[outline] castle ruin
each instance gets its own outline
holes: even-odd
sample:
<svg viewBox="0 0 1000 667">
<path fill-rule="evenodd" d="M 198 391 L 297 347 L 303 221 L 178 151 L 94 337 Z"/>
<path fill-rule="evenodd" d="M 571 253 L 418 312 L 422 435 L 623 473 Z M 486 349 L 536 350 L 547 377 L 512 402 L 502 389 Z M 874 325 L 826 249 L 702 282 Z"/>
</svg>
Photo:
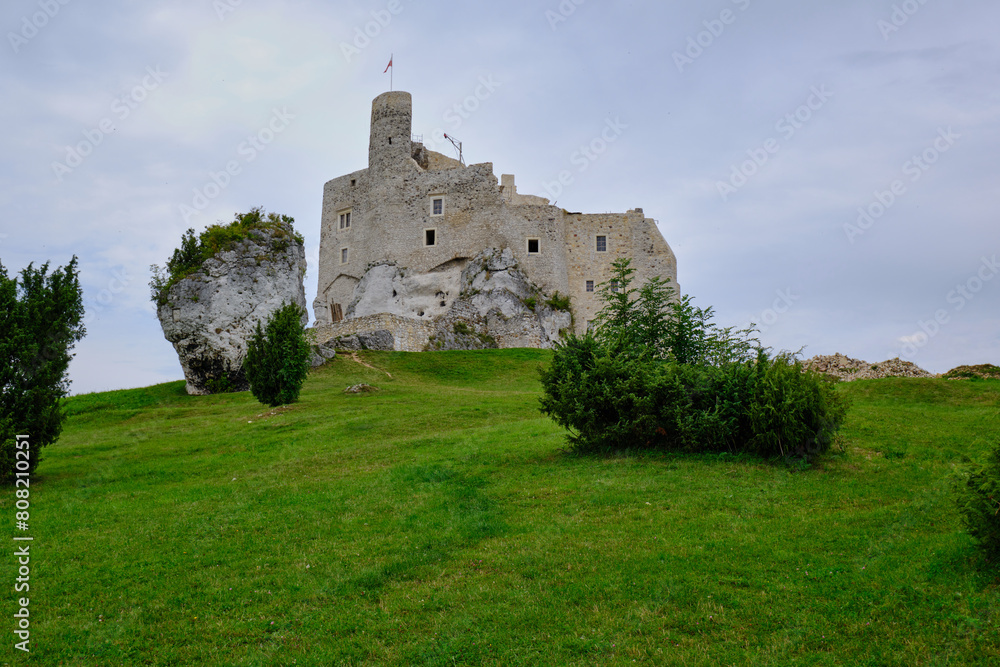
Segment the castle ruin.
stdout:
<svg viewBox="0 0 1000 667">
<path fill-rule="evenodd" d="M 324 189 L 317 297 L 313 304 L 317 327 L 331 337 L 382 328 L 394 333 L 394 349 L 424 350 L 437 322 L 445 317 L 462 315 L 461 300 L 473 294 L 469 265 L 486 250 L 507 258 L 506 263 L 480 263 L 483 272 L 506 270 L 526 277 L 540 295 L 569 295 L 573 317 L 561 323 L 581 334 L 601 308 L 595 289 L 609 278 L 612 262 L 621 257 L 631 258 L 639 284 L 658 275 L 676 287 L 676 258 L 653 221 L 639 208 L 616 214 L 588 214 L 569 212 L 541 197 L 517 193 L 514 176 L 504 174 L 498 183 L 491 163 L 468 165 L 431 150 L 412 138 L 412 102 L 410 93 L 398 91 L 380 94 L 372 103 L 368 167 L 326 182 Z M 550 344 L 545 335 L 530 337 L 511 335 L 498 339 L 501 347 Z M 492 322 L 508 321 L 512 313 L 506 307 Z"/>
</svg>

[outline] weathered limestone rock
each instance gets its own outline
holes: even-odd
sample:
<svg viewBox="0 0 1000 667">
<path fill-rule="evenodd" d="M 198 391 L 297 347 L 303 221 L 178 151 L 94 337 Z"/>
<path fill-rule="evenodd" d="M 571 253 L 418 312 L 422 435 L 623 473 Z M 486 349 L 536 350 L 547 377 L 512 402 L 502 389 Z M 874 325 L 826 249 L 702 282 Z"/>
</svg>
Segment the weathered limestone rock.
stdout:
<svg viewBox="0 0 1000 667">
<path fill-rule="evenodd" d="M 304 247 L 296 241 L 289 227 L 285 232 L 254 230 L 231 251 L 224 251 L 205 261 L 202 269 L 177 282 L 170 290 L 165 304 L 159 306 L 157 314 L 166 339 L 172 343 L 179 356 L 189 394 L 200 395 L 226 391 L 241 391 L 249 388 L 242 366 L 248 342 L 258 322 L 263 323 L 285 303 L 294 302 L 305 310 L 304 277 L 306 266 Z M 303 325 L 309 319 L 303 314 Z"/>
<path fill-rule="evenodd" d="M 458 258 L 445 263 L 426 273 L 411 273 L 387 261 L 371 266 L 356 285 L 347 313 L 348 320 L 384 313 L 427 322 L 435 328 L 427 349 L 473 349 L 519 347 L 551 347 L 562 331 L 572 327 L 571 313 L 554 309 L 545 303 L 545 297 L 518 267 L 516 259 L 511 250 L 490 248 L 482 251 L 472 259 Z M 387 330 L 359 333 L 340 338 L 335 344 L 341 349 L 398 349 L 392 333 Z"/>
<path fill-rule="evenodd" d="M 492 248 L 483 251 L 473 258 L 462 273 L 462 301 L 467 301 L 478 315 L 485 320 L 485 329 L 481 332 L 492 337 L 499 348 L 524 347 L 550 348 L 560 335 L 560 331 L 572 327 L 572 317 L 569 312 L 556 310 L 546 304 L 544 296 L 519 268 L 514 255 L 508 247 L 502 250 Z M 452 307 L 455 314 L 460 316 L 461 308 Z"/>
<path fill-rule="evenodd" d="M 381 350 L 390 351 L 394 349 L 394 337 L 390 331 L 384 329 L 380 329 L 337 338 L 326 344 L 340 349 L 353 351 L 360 350 Z"/>
<path fill-rule="evenodd" d="M 441 269 L 424 274 L 412 274 L 391 263 L 379 263 L 369 268 L 354 289 L 354 297 L 345 314 L 349 318 L 362 317 L 379 313 L 388 313 L 418 319 L 432 320 L 442 315 L 447 311 L 449 303 L 458 296 L 462 264 L 457 262 Z"/>
<path fill-rule="evenodd" d="M 314 368 L 322 365 L 327 361 L 335 358 L 336 354 L 335 347 L 332 343 L 327 342 L 320 344 L 310 344 L 310 365 Z"/>
</svg>

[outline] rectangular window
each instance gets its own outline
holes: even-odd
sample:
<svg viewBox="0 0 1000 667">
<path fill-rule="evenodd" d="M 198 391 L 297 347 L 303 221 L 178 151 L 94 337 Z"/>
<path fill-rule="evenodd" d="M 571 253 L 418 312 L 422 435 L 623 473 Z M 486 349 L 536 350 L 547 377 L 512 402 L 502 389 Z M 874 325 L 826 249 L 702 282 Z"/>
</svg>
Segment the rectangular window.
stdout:
<svg viewBox="0 0 1000 667">
<path fill-rule="evenodd" d="M 605 252 L 607 249 L 607 237 L 599 234 L 596 238 L 596 252 Z"/>
<path fill-rule="evenodd" d="M 424 229 L 424 246 L 428 247 L 436 245 L 436 229 Z"/>
<path fill-rule="evenodd" d="M 346 247 L 341 249 L 341 264 L 345 264 L 348 263 L 348 247 L 347 249 Z"/>
<path fill-rule="evenodd" d="M 439 216 L 443 215 L 444 201 L 443 197 L 434 197 L 431 201 L 431 216 Z"/>
<path fill-rule="evenodd" d="M 617 293 L 619 290 L 619 285 L 617 280 L 611 280 L 610 283 L 611 291 Z"/>
<path fill-rule="evenodd" d="M 351 211 L 350 210 L 346 211 L 339 212 L 339 229 L 344 230 L 349 229 L 351 225 Z"/>
<path fill-rule="evenodd" d="M 586 281 L 586 292 L 594 292 L 594 282 L 593 280 L 590 280 Z"/>
<path fill-rule="evenodd" d="M 540 251 L 540 239 L 533 239 L 529 238 L 527 241 L 527 250 L 528 254 L 538 254 Z"/>
</svg>

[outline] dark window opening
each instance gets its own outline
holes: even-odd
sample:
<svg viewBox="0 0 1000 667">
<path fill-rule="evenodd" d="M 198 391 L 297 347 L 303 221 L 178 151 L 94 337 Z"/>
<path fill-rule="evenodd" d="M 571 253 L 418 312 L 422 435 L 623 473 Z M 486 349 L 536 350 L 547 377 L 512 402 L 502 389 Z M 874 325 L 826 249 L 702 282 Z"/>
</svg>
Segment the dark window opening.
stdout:
<svg viewBox="0 0 1000 667">
<path fill-rule="evenodd" d="M 619 285 L 617 280 L 612 280 L 610 283 L 611 291 L 617 293 L 619 290 Z"/>
<path fill-rule="evenodd" d="M 351 179 L 350 184 L 352 187 L 356 185 L 356 179 Z"/>
<path fill-rule="evenodd" d="M 389 136 L 388 141 L 389 145 L 393 144 L 392 143 L 392 138 L 390 137 Z"/>
<path fill-rule="evenodd" d="M 539 239 L 528 239 L 527 244 L 527 250 L 529 254 L 539 254 Z"/>
<path fill-rule="evenodd" d="M 586 281 L 586 292 L 594 292 L 594 282 L 593 280 L 590 280 Z"/>
<path fill-rule="evenodd" d="M 596 252 L 605 252 L 607 249 L 607 240 L 606 236 L 600 236 L 600 235 L 596 237 Z"/>
<path fill-rule="evenodd" d="M 436 230 L 432 229 L 426 229 L 425 232 L 425 246 L 436 246 Z"/>
<path fill-rule="evenodd" d="M 443 215 L 443 198 L 436 198 L 432 200 L 432 215 Z"/>
</svg>

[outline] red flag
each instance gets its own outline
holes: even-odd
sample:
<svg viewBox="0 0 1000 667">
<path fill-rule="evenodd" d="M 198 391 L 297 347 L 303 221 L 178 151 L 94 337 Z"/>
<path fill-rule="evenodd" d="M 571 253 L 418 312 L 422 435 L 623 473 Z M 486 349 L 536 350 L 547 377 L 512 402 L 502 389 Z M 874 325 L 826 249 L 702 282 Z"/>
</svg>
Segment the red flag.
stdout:
<svg viewBox="0 0 1000 667">
<path fill-rule="evenodd" d="M 386 68 L 383 73 L 386 73 L 392 67 L 393 63 L 392 56 Z"/>
</svg>

